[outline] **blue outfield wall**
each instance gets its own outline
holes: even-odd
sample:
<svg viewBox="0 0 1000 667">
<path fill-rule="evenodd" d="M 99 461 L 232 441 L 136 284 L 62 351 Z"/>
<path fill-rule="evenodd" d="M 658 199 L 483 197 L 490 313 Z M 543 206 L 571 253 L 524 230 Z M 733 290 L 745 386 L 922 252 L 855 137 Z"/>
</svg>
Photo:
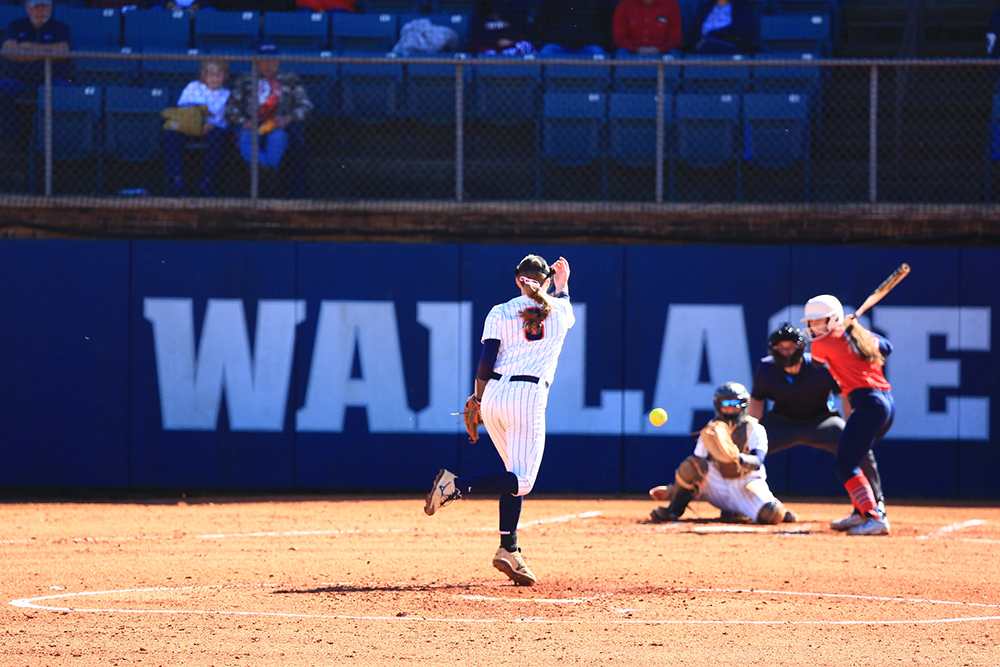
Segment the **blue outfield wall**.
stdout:
<svg viewBox="0 0 1000 667">
<path fill-rule="evenodd" d="M 500 466 L 487 435 L 470 445 L 455 415 L 470 390 L 483 322 L 491 306 L 514 296 L 513 267 L 528 251 L 572 262 L 571 291 L 579 321 L 566 342 L 549 401 L 546 450 L 537 492 L 636 493 L 670 480 L 677 463 L 693 449 L 695 431 L 710 415 L 712 390 L 726 379 L 749 383 L 770 331 L 784 320 L 798 321 L 804 301 L 818 293 L 832 293 L 854 308 L 901 262 L 910 262 L 914 272 L 865 319 L 895 344 L 887 369 L 899 410 L 889 437 L 876 448 L 888 497 L 1000 498 L 993 471 L 1000 468 L 997 427 L 1000 422 L 1000 354 L 991 341 L 999 306 L 1000 249 L 869 248 L 796 246 L 595 246 L 0 240 L 0 487 L 301 490 L 423 490 L 439 466 L 467 473 Z M 775 492 L 803 496 L 842 494 L 829 453 L 799 447 L 767 458 L 768 477 Z M 645 418 L 651 407 L 665 407 L 671 418 L 657 429 Z"/>
</svg>

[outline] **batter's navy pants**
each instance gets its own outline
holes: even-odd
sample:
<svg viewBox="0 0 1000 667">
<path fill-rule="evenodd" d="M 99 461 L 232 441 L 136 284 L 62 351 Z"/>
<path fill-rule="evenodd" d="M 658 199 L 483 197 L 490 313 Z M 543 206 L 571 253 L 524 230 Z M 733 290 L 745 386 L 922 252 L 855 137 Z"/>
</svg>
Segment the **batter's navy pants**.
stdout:
<svg viewBox="0 0 1000 667">
<path fill-rule="evenodd" d="M 895 413 L 894 401 L 889 391 L 870 388 L 862 388 L 850 392 L 849 397 L 852 410 L 840 438 L 836 458 L 836 473 L 842 483 L 861 473 L 860 462 L 889 429 L 893 421 Z"/>
</svg>

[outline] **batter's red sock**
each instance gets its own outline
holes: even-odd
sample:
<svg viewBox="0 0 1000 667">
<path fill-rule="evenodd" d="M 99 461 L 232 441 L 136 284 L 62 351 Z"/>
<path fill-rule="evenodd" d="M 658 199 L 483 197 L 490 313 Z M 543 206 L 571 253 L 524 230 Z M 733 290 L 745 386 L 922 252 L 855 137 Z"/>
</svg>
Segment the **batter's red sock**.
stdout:
<svg viewBox="0 0 1000 667">
<path fill-rule="evenodd" d="M 851 478 L 845 483 L 845 487 L 851 498 L 853 505 L 864 515 L 868 515 L 878 518 L 877 507 L 873 491 L 868 479 L 862 474 L 858 474 Z"/>
</svg>

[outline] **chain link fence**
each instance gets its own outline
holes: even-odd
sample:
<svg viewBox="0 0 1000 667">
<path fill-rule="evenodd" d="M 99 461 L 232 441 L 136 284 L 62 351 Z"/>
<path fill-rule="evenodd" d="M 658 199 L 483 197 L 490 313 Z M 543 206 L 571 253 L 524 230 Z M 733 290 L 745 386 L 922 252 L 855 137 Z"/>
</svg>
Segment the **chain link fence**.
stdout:
<svg viewBox="0 0 1000 667">
<path fill-rule="evenodd" d="M 996 60 L 823 60 L 809 56 L 648 59 L 499 57 L 402 58 L 335 55 L 281 55 L 279 70 L 298 74 L 312 106 L 305 119 L 266 134 L 274 90 L 265 86 L 247 101 L 248 127 L 180 137 L 164 132 L 163 108 L 176 107 L 181 90 L 197 77 L 206 53 L 160 56 L 123 51 L 119 53 L 73 53 L 73 85 L 53 79 L 49 61 L 46 85 L 16 103 L 0 174 L 0 193 L 90 197 L 159 196 L 364 200 L 853 203 L 984 203 L 1000 198 L 1000 106 Z M 240 76 L 258 74 L 267 57 L 230 56 L 228 87 Z"/>
</svg>

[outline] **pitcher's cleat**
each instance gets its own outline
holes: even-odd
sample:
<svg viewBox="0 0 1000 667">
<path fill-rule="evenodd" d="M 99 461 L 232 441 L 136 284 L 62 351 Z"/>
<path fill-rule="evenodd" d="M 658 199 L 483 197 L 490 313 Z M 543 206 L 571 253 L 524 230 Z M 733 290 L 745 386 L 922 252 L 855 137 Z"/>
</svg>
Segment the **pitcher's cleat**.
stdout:
<svg viewBox="0 0 1000 667">
<path fill-rule="evenodd" d="M 793 511 L 787 509 L 782 520 L 782 523 L 798 523 L 799 519 L 798 515 Z"/>
<path fill-rule="evenodd" d="M 437 475 L 432 488 L 426 498 L 424 510 L 427 515 L 433 515 L 439 509 L 453 501 L 460 498 L 461 495 L 454 483 L 456 475 L 445 469 L 441 469 Z"/>
<path fill-rule="evenodd" d="M 517 585 L 530 586 L 536 583 L 537 579 L 527 566 L 518 549 L 512 553 L 503 547 L 499 547 L 493 558 L 493 566 L 497 569 L 502 572 Z"/>
<path fill-rule="evenodd" d="M 651 512 L 650 518 L 653 523 L 666 523 L 679 521 L 680 517 L 677 515 L 669 511 L 669 508 L 665 507 L 658 507 Z"/>
</svg>

